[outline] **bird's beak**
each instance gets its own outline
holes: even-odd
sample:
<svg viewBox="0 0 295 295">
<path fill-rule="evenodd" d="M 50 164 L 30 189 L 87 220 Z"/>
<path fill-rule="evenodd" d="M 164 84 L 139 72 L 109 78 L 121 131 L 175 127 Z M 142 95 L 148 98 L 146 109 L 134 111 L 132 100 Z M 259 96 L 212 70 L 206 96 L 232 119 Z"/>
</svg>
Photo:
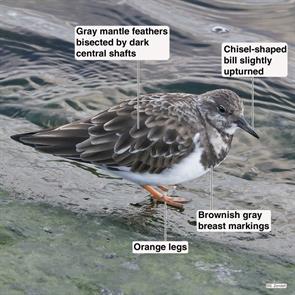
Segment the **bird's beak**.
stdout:
<svg viewBox="0 0 295 295">
<path fill-rule="evenodd" d="M 252 127 L 250 125 L 246 120 L 243 115 L 242 117 L 241 115 L 241 118 L 240 116 L 236 122 L 237 126 L 239 127 L 253 136 L 259 139 L 259 137 Z"/>
</svg>

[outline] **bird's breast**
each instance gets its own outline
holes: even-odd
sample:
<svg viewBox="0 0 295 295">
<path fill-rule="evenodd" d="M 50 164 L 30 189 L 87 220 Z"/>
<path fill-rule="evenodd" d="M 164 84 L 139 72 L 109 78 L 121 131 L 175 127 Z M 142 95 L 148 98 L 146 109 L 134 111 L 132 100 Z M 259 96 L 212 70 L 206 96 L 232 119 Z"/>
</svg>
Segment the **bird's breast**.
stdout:
<svg viewBox="0 0 295 295">
<path fill-rule="evenodd" d="M 232 138 L 232 136 L 219 133 L 220 132 L 215 132 L 213 135 L 209 136 L 209 142 L 204 151 L 201 161 L 202 163 L 206 168 L 217 166 L 224 160 L 228 153 L 230 149 Z"/>
</svg>

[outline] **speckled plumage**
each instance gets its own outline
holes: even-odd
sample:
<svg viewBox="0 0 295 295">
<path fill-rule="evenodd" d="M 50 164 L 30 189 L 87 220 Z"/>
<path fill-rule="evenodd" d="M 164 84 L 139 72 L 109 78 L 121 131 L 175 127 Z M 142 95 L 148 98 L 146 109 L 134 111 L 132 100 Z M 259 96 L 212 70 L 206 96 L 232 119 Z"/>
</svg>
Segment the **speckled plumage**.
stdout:
<svg viewBox="0 0 295 295">
<path fill-rule="evenodd" d="M 53 129 L 18 135 L 11 137 L 40 151 L 75 160 L 91 163 L 118 174 L 132 181 L 142 184 L 146 183 L 153 178 L 153 183 L 157 184 L 153 175 L 168 175 L 170 179 L 167 183 L 177 180 L 182 180 L 181 176 L 177 177 L 170 177 L 179 170 L 186 175 L 184 168 L 190 169 L 189 165 L 201 165 L 195 172 L 195 178 L 206 172 L 210 166 L 216 166 L 224 159 L 230 148 L 234 131 L 238 127 L 234 119 L 243 114 L 243 105 L 241 100 L 234 92 L 227 90 L 215 90 L 200 95 L 180 93 L 169 93 L 147 94 L 139 96 L 140 129 L 137 128 L 137 98 L 123 101 L 89 119 L 72 123 Z M 200 163 L 186 163 L 189 155 L 195 155 L 194 159 Z M 221 114 L 218 110 L 219 105 L 226 109 L 226 114 Z M 190 180 L 194 175 L 183 176 L 183 181 Z M 178 169 L 173 170 L 173 167 L 182 167 Z M 161 181 L 166 181 L 162 176 Z M 141 176 L 140 181 L 137 175 Z"/>
</svg>

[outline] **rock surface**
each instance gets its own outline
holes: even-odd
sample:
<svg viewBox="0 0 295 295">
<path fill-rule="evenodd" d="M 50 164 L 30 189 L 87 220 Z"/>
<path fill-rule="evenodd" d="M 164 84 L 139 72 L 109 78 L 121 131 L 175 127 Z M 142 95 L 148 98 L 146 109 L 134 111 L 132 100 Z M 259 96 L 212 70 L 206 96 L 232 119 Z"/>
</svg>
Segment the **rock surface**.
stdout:
<svg viewBox="0 0 295 295">
<path fill-rule="evenodd" d="M 31 202 L 43 202 L 55 206 L 60 206 L 75 212 L 83 212 L 90 213 L 100 216 L 111 215 L 120 222 L 135 225 L 138 231 L 148 233 L 148 235 L 157 235 L 163 233 L 163 222 L 164 206 L 162 205 L 152 208 L 150 199 L 140 187 L 115 177 L 109 176 L 105 172 L 88 165 L 84 165 L 37 152 L 31 148 L 20 144 L 10 139 L 10 136 L 14 134 L 38 129 L 38 127 L 24 120 L 0 116 L 0 150 L 1 154 L 0 179 L 1 188 L 7 192 L 12 197 L 27 200 Z M 168 234 L 179 235 L 179 239 L 199 239 L 237 246 L 265 254 L 277 255 L 286 259 L 294 259 L 295 248 L 294 244 L 295 222 L 294 212 L 295 208 L 294 192 L 291 185 L 277 183 L 273 184 L 260 180 L 248 180 L 225 174 L 222 168 L 218 168 L 214 176 L 215 197 L 214 202 L 214 209 L 268 209 L 272 211 L 272 231 L 268 233 L 198 233 L 194 226 L 196 209 L 209 209 L 209 196 L 208 192 L 209 174 L 194 181 L 178 187 L 176 194 L 193 199 L 190 203 L 186 204 L 183 212 L 168 208 Z"/>
</svg>

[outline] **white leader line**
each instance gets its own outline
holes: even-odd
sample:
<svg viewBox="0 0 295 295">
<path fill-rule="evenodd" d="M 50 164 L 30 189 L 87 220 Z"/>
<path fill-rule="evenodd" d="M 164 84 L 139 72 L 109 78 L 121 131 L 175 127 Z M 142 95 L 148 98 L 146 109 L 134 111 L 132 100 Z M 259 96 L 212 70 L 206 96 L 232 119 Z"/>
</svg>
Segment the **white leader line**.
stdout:
<svg viewBox="0 0 295 295">
<path fill-rule="evenodd" d="M 213 210 L 213 200 L 214 196 L 213 192 L 214 194 L 213 181 L 213 166 L 210 167 L 210 173 L 209 171 L 210 177 L 210 210 Z"/>
<path fill-rule="evenodd" d="M 255 105 L 254 98 L 255 93 L 254 90 L 255 92 L 254 87 L 254 77 L 252 77 L 251 80 L 251 85 L 252 89 L 251 96 L 251 124 L 253 129 L 254 127 L 254 123 L 255 123 L 254 119 L 255 115 L 255 109 L 254 111 L 255 106 L 254 103 Z"/>
<path fill-rule="evenodd" d="M 137 63 L 137 129 L 140 129 L 140 115 L 139 104 L 140 88 L 140 60 L 138 60 Z"/>
</svg>

